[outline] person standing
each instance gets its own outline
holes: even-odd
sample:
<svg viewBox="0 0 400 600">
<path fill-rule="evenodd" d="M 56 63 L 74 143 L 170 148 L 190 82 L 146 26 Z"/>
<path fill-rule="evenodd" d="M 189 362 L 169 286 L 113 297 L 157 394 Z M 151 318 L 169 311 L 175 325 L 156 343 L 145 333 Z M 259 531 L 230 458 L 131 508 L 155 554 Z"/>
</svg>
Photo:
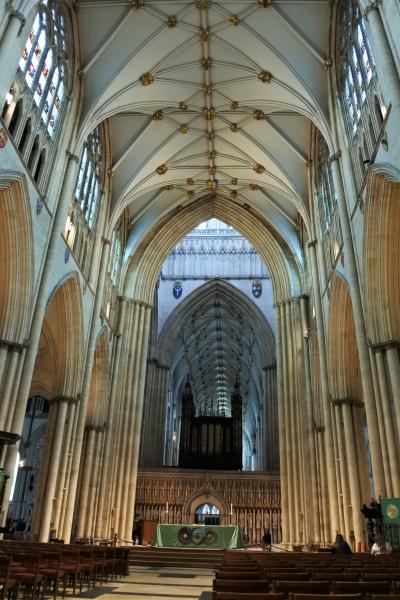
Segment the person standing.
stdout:
<svg viewBox="0 0 400 600">
<path fill-rule="evenodd" d="M 266 529 L 265 531 L 262 539 L 264 544 L 264 550 L 271 552 L 272 548 L 272 537 L 271 533 L 269 529 Z"/>
</svg>

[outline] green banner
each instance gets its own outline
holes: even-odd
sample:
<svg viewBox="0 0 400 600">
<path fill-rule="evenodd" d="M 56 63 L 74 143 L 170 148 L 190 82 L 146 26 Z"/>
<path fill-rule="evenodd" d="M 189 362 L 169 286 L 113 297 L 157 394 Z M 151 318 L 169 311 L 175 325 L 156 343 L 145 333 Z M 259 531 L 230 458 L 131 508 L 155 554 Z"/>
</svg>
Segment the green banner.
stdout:
<svg viewBox="0 0 400 600">
<path fill-rule="evenodd" d="M 400 525 L 400 498 L 388 498 L 384 499 L 381 499 L 381 507 L 384 525 Z"/>
<path fill-rule="evenodd" d="M 238 526 L 217 526 L 166 524 L 163 525 L 159 524 L 157 526 L 155 544 L 156 547 L 179 547 L 202 548 L 242 548 L 243 544 Z"/>
</svg>

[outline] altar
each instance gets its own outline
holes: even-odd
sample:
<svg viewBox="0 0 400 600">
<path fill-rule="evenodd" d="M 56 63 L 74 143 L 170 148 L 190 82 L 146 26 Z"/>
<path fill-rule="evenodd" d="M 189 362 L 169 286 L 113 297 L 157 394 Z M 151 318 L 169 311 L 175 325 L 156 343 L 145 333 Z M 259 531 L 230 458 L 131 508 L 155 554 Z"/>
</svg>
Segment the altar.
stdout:
<svg viewBox="0 0 400 600">
<path fill-rule="evenodd" d="M 217 548 L 232 549 L 244 547 L 239 527 L 235 526 L 199 525 L 167 524 L 158 524 L 156 531 L 154 543 L 154 547 L 178 547 L 203 548 Z"/>
</svg>

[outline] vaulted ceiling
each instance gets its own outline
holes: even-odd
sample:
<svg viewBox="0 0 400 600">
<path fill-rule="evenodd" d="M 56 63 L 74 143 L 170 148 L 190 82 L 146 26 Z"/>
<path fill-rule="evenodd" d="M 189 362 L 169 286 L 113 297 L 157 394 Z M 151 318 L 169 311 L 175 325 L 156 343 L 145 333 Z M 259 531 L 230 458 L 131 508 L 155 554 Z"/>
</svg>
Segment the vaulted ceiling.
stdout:
<svg viewBox="0 0 400 600">
<path fill-rule="evenodd" d="M 113 195 L 112 228 L 123 211 L 127 211 L 133 245 L 159 220 L 174 210 L 213 196 L 222 196 L 238 207 L 249 207 L 269 223 L 278 240 L 283 240 L 300 266 L 302 261 L 298 238 L 299 219 L 309 226 L 308 187 L 308 168 L 311 122 L 328 133 L 327 77 L 330 0 L 200 0 L 196 2 L 184 0 L 79 0 L 78 6 L 84 98 L 81 115 L 81 140 L 99 123 L 108 117 L 111 138 Z"/>
<path fill-rule="evenodd" d="M 169 365 L 174 383 L 173 395 L 176 399 L 181 393 L 188 375 L 191 381 L 197 414 L 230 414 L 230 400 L 236 379 L 239 379 L 243 402 L 245 428 L 250 432 L 257 422 L 260 408 L 265 402 L 262 377 L 264 366 L 275 363 L 275 348 L 272 331 L 265 318 L 253 302 L 237 289 L 222 280 L 215 279 L 198 288 L 174 311 L 164 325 L 160 338 L 160 348 L 162 361 Z"/>
</svg>

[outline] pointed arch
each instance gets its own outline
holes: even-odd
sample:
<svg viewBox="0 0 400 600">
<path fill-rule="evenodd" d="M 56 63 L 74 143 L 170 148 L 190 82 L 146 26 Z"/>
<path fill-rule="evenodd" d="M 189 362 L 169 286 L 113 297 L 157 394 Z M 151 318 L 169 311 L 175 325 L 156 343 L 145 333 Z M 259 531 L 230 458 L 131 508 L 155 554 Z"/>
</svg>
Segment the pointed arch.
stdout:
<svg viewBox="0 0 400 600">
<path fill-rule="evenodd" d="M 392 340 L 400 340 L 400 243 L 400 172 L 381 166 L 372 170 L 368 182 L 365 209 L 363 255 L 364 285 L 364 293 L 367 334 L 371 343 L 375 344 Z"/>
<path fill-rule="evenodd" d="M 354 321 L 351 299 L 347 284 L 335 273 L 332 278 L 329 313 L 328 340 L 328 359 L 330 367 L 330 388 L 333 398 L 348 398 L 362 400 L 363 395 Z"/>
<path fill-rule="evenodd" d="M 0 202 L 2 210 L 0 225 L 0 338 L 21 343 L 28 335 L 29 323 L 33 298 L 34 245 L 31 212 L 28 192 L 24 175 L 17 173 L 9 173 L 0 182 Z"/>
<path fill-rule="evenodd" d="M 124 281 L 125 294 L 151 304 L 157 276 L 166 257 L 179 240 L 202 221 L 215 217 L 231 226 L 242 234 L 256 249 L 266 264 L 271 275 L 276 303 L 280 300 L 300 293 L 301 285 L 299 270 L 294 258 L 284 241 L 277 233 L 270 230 L 270 226 L 259 214 L 245 206 L 240 206 L 223 197 L 212 197 L 201 198 L 187 206 L 178 208 L 173 214 L 169 213 L 162 218 L 146 232 L 138 242 L 125 266 Z"/>
<path fill-rule="evenodd" d="M 36 359 L 30 395 L 42 395 L 49 399 L 60 396 L 67 397 L 76 397 L 79 390 L 83 357 L 83 323 L 81 293 L 78 275 L 74 274 L 57 286 L 49 298 L 43 324 L 38 353 Z"/>
</svg>

